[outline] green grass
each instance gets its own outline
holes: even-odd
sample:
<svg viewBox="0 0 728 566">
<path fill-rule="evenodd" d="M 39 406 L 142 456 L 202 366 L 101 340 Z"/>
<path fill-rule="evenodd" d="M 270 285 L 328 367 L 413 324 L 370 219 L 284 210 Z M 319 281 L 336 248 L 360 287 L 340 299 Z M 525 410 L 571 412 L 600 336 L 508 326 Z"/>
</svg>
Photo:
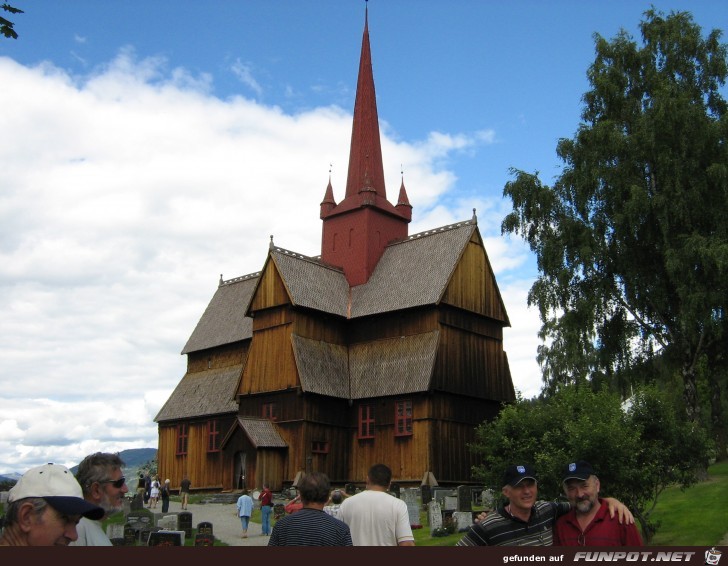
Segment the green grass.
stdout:
<svg viewBox="0 0 728 566">
<path fill-rule="evenodd" d="M 665 490 L 659 497 L 652 519 L 661 523 L 650 544 L 657 546 L 698 546 L 717 545 L 728 533 L 728 513 L 726 513 L 726 502 L 728 502 L 728 460 L 708 467 L 708 480 L 695 485 L 682 492 L 679 487 L 672 487 Z"/>
</svg>

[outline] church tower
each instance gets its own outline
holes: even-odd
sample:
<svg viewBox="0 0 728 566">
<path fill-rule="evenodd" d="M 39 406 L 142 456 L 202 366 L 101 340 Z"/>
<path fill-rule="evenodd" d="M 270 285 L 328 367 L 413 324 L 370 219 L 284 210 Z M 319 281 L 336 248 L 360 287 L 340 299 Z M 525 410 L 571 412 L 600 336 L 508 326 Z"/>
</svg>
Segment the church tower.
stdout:
<svg viewBox="0 0 728 566">
<path fill-rule="evenodd" d="M 320 210 L 320 216 L 323 222 L 321 258 L 323 262 L 342 268 L 350 287 L 366 283 L 373 272 L 387 245 L 391 242 L 407 238 L 412 209 L 402 182 L 396 207 L 386 199 L 383 164 L 368 29 L 368 12 L 366 11 L 353 120 L 348 172 L 345 198 L 337 205 L 333 197 L 333 189 L 329 181 Z"/>
</svg>

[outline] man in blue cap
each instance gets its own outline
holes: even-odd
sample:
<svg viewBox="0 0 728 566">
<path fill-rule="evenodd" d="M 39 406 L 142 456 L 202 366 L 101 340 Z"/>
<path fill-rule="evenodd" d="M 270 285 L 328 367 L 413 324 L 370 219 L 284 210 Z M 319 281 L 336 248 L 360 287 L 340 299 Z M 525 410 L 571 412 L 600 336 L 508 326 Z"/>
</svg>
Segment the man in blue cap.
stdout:
<svg viewBox="0 0 728 566">
<path fill-rule="evenodd" d="M 456 546 L 551 546 L 553 542 L 553 527 L 557 518 L 569 512 L 571 504 L 564 502 L 537 501 L 537 475 L 530 464 L 518 464 L 507 467 L 504 473 L 502 493 L 507 500 L 506 504 L 502 505 L 494 512 L 472 525 L 458 542 Z M 624 505 L 614 499 L 608 499 L 609 510 L 612 515 L 618 510 L 620 521 L 624 518 L 633 523 L 633 518 Z"/>
</svg>

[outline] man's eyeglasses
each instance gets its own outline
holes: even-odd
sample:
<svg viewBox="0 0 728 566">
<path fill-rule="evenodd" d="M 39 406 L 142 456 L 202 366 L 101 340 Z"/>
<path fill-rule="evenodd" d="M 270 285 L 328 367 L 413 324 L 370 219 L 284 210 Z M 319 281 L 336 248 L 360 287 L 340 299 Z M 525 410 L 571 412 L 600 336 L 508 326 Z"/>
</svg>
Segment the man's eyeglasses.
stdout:
<svg viewBox="0 0 728 566">
<path fill-rule="evenodd" d="M 123 476 L 116 480 L 114 480 L 108 479 L 99 481 L 99 483 L 110 483 L 116 488 L 121 488 L 125 484 L 126 478 Z"/>
</svg>

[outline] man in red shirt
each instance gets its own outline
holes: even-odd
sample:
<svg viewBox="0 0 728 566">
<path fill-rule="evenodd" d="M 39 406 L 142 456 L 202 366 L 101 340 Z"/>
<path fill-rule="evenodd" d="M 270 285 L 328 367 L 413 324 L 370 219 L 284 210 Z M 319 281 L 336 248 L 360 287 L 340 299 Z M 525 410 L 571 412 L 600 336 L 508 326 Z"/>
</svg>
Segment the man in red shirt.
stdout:
<svg viewBox="0 0 728 566">
<path fill-rule="evenodd" d="M 261 503 L 261 512 L 262 534 L 265 536 L 269 536 L 271 532 L 270 518 L 272 509 L 272 500 L 273 496 L 268 484 L 264 482 L 263 489 L 258 498 Z"/>
<path fill-rule="evenodd" d="M 600 482 L 589 463 L 582 460 L 566 465 L 563 477 L 563 487 L 572 509 L 556 521 L 553 532 L 553 544 L 564 546 L 642 546 L 642 540 L 635 524 L 621 524 L 616 517 L 610 517 L 607 504 L 599 498 Z"/>
</svg>

